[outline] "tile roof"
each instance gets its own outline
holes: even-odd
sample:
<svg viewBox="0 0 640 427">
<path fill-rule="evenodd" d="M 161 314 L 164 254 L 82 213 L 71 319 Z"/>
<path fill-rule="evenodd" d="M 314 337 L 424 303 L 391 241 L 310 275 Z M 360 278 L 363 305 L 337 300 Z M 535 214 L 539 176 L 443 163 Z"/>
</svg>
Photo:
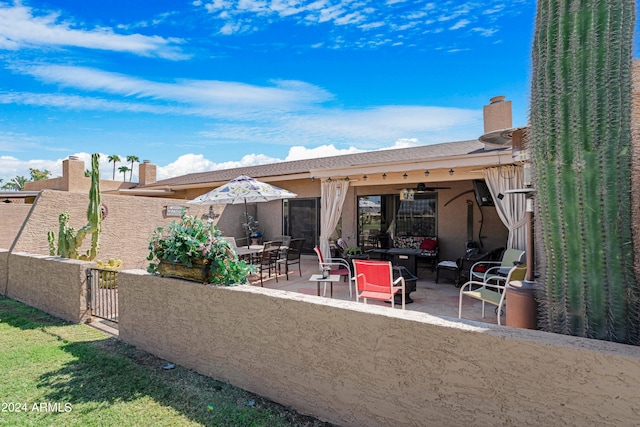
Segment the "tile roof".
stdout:
<svg viewBox="0 0 640 427">
<path fill-rule="evenodd" d="M 398 162 L 432 159 L 463 155 L 471 155 L 477 153 L 485 153 L 484 144 L 477 140 L 468 140 L 405 148 L 370 151 L 352 154 L 273 163 L 244 167 L 195 173 L 180 176 L 157 181 L 138 188 L 163 186 L 195 185 L 205 183 L 227 181 L 244 174 L 256 178 L 289 175 L 309 172 L 310 170 L 327 169 Z"/>
</svg>

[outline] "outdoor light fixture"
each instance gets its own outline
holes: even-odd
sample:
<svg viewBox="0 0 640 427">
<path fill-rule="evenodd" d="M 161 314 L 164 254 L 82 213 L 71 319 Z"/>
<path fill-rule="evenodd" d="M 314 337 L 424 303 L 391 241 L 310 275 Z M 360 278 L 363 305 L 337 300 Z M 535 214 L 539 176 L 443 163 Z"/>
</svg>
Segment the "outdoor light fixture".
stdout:
<svg viewBox="0 0 640 427">
<path fill-rule="evenodd" d="M 350 180 L 351 179 L 347 176 L 345 179 L 346 182 L 349 182 Z"/>
<path fill-rule="evenodd" d="M 311 178 L 312 183 L 313 182 L 315 181 L 315 177 L 313 175 Z"/>
<path fill-rule="evenodd" d="M 428 169 L 424 172 L 425 177 L 428 177 L 430 173 Z"/>
<path fill-rule="evenodd" d="M 385 180 L 387 176 L 386 173 L 382 173 L 384 174 L 382 176 L 383 180 Z"/>
<path fill-rule="evenodd" d="M 452 175 L 454 174 L 454 170 L 452 168 L 449 170 L 449 174 Z"/>
<path fill-rule="evenodd" d="M 368 178 L 367 175 L 364 175 L 363 178 L 364 181 L 367 181 Z"/>
<path fill-rule="evenodd" d="M 332 178 L 330 177 L 328 177 L 327 181 L 330 182 L 332 181 Z"/>
<path fill-rule="evenodd" d="M 403 174 L 403 178 L 406 180 L 408 176 L 406 172 Z"/>
</svg>

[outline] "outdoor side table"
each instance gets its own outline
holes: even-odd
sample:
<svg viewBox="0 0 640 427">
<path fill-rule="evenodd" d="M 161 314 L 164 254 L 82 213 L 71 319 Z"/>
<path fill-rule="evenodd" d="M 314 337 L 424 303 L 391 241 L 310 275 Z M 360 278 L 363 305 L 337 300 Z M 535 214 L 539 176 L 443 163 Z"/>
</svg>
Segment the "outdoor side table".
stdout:
<svg viewBox="0 0 640 427">
<path fill-rule="evenodd" d="M 313 274 L 309 279 L 309 281 L 316 282 L 317 286 L 317 295 L 320 296 L 320 284 L 324 282 L 324 294 L 326 294 L 326 284 L 329 283 L 330 285 L 330 293 L 331 299 L 333 294 L 333 282 L 340 282 L 340 275 L 330 275 L 324 279 L 321 274 Z"/>
</svg>

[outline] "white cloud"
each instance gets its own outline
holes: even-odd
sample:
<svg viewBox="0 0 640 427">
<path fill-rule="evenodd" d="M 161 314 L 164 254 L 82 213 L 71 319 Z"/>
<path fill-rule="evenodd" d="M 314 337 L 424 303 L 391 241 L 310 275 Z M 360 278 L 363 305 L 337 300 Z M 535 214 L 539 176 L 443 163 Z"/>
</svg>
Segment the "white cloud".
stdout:
<svg viewBox="0 0 640 427">
<path fill-rule="evenodd" d="M 244 83 L 209 80 L 179 80 L 172 83 L 156 82 L 120 74 L 82 67 L 52 65 L 44 66 L 21 66 L 14 66 L 15 71 L 33 76 L 44 82 L 87 91 L 95 91 L 120 96 L 119 101 L 92 100 L 88 96 L 78 97 L 77 102 L 73 102 L 73 96 L 66 96 L 60 101 L 56 100 L 60 95 L 32 95 L 44 103 L 46 99 L 56 106 L 83 107 L 87 109 L 97 108 L 102 109 L 111 104 L 115 110 L 136 110 L 161 113 L 165 112 L 222 116 L 269 110 L 276 111 L 286 111 L 308 107 L 331 99 L 332 95 L 323 89 L 305 82 L 288 80 L 273 80 L 270 86 L 249 85 Z M 26 94 L 6 94 L 0 97 L 0 102 L 31 103 Z"/>
<path fill-rule="evenodd" d="M 61 20 L 61 13 L 52 13 L 36 16 L 33 9 L 20 5 L 9 7 L 0 3 L 0 48 L 12 50 L 48 46 L 58 46 L 77 47 L 130 53 L 143 56 L 154 56 L 173 60 L 186 59 L 188 56 L 181 52 L 178 46 L 184 41 L 180 39 L 136 34 L 123 35 L 115 33 L 112 28 L 98 27 L 90 29 L 76 28 L 67 20 Z"/>
<path fill-rule="evenodd" d="M 461 19 L 448 29 L 453 30 L 457 30 L 465 27 L 470 24 L 470 21 L 466 19 Z"/>
<path fill-rule="evenodd" d="M 514 0 L 508 6 L 501 0 L 457 2 L 450 1 L 425 3 L 406 0 L 387 0 L 383 2 L 376 0 L 319 0 L 310 2 L 301 0 L 213 0 L 208 2 L 200 2 L 210 18 L 216 22 L 220 34 L 229 36 L 260 31 L 282 21 L 303 26 L 316 26 L 327 30 L 321 42 L 315 41 L 311 47 L 316 48 L 323 46 L 328 49 L 336 49 L 348 47 L 363 48 L 377 48 L 383 45 L 400 45 L 397 39 L 410 30 L 412 38 L 417 38 L 415 45 L 424 45 L 423 41 L 426 34 L 433 36 L 444 31 L 424 31 L 424 26 L 434 22 L 455 22 L 449 29 L 454 30 L 468 29 L 459 32 L 460 36 L 468 35 L 470 25 L 479 26 L 495 25 L 499 19 L 520 13 L 522 6 L 531 0 Z M 371 28 L 378 28 L 387 27 L 386 33 L 381 36 L 381 40 L 390 39 L 388 43 L 366 43 L 362 39 Z M 342 27 L 340 32 L 331 31 L 331 27 Z M 492 36 L 491 32 L 484 32 L 484 36 Z"/>
<path fill-rule="evenodd" d="M 498 30 L 494 28 L 487 28 L 475 27 L 471 29 L 471 30 L 478 33 L 482 36 L 485 37 L 489 37 L 493 35 L 498 32 Z"/>
</svg>

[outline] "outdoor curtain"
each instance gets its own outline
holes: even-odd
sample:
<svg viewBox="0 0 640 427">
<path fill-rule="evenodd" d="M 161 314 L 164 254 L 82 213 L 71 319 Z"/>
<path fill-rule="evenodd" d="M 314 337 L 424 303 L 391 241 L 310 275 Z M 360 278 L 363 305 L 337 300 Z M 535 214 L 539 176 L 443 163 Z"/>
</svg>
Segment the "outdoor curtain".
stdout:
<svg viewBox="0 0 640 427">
<path fill-rule="evenodd" d="M 341 216 L 342 209 L 347 193 L 349 185 L 349 181 L 339 180 L 324 180 L 321 185 L 321 226 L 319 244 L 320 250 L 324 259 L 331 258 L 329 240 L 337 225 Z"/>
<path fill-rule="evenodd" d="M 522 166 L 510 165 L 505 165 L 491 168 L 487 168 L 483 170 L 485 181 L 490 191 L 499 216 L 509 231 L 507 248 L 526 250 L 526 224 L 525 209 L 526 199 L 524 194 L 506 194 L 507 190 L 521 189 L 524 188 L 524 175 Z M 503 195 L 502 199 L 498 198 L 499 193 Z"/>
</svg>

